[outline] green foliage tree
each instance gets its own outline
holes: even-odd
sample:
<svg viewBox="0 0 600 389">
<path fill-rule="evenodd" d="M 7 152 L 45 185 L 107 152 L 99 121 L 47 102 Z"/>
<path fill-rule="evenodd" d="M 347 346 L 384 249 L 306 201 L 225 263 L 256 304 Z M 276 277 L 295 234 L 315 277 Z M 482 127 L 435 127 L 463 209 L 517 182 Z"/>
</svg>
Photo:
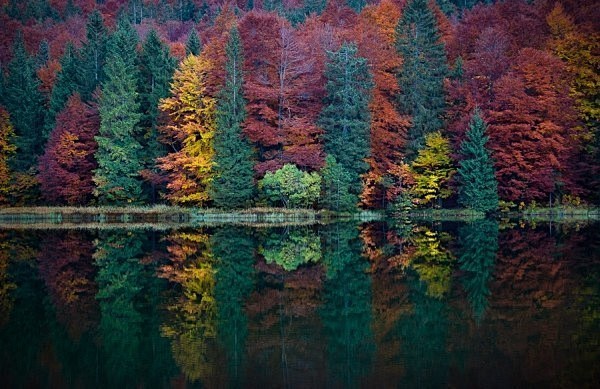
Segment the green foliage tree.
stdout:
<svg viewBox="0 0 600 389">
<path fill-rule="evenodd" d="M 70 96 L 75 92 L 79 90 L 79 86 L 78 69 L 80 65 L 80 61 L 77 55 L 77 51 L 73 45 L 69 42 L 66 47 L 63 55 L 60 60 L 61 70 L 57 73 L 56 81 L 52 90 L 49 103 L 49 108 L 46 112 L 45 126 L 45 130 L 48 135 L 51 132 L 55 125 L 56 116 L 61 112 Z"/>
<path fill-rule="evenodd" d="M 484 219 L 467 224 L 459 229 L 458 235 L 461 251 L 458 260 L 461 270 L 465 272 L 462 278 L 462 283 L 465 290 L 472 309 L 474 319 L 479 323 L 483 318 L 488 305 L 488 299 L 491 293 L 488 284 L 494 268 L 497 252 L 499 247 L 498 242 L 499 227 L 496 220 Z"/>
<path fill-rule="evenodd" d="M 412 116 L 412 122 L 408 132 L 408 140 L 406 154 L 409 160 L 413 160 L 417 153 L 425 145 L 425 136 L 440 129 L 442 125 L 442 116 L 445 108 L 444 79 L 447 75 L 447 61 L 444 46 L 440 39 L 436 19 L 428 4 L 428 0 L 410 0 L 403 10 L 402 16 L 396 28 L 396 48 L 403 61 L 402 66 L 397 76 L 400 91 L 398 95 L 400 112 Z"/>
<path fill-rule="evenodd" d="M 202 44 L 195 27 L 193 27 L 187 39 L 185 49 L 186 47 L 186 55 L 190 55 L 191 54 L 198 56 L 202 50 Z"/>
<path fill-rule="evenodd" d="M 166 151 L 164 145 L 158 141 L 158 132 L 157 128 L 159 113 L 158 107 L 160 100 L 168 95 L 170 85 L 176 65 L 176 61 L 170 54 L 169 48 L 162 42 L 155 30 L 151 30 L 144 43 L 138 60 L 139 76 L 138 86 L 141 114 L 140 126 L 142 130 L 140 141 L 143 147 L 141 155 L 143 167 L 153 175 L 158 174 L 158 169 L 156 165 L 156 159 L 165 155 Z M 154 203 L 156 199 L 156 188 L 151 178 L 151 183 L 145 187 L 145 192 L 149 192 L 147 197 Z"/>
<path fill-rule="evenodd" d="M 8 65 L 8 74 L 6 78 L 2 98 L 2 102 L 8 111 L 16 134 L 15 144 L 17 148 L 17 154 L 11 161 L 12 168 L 16 171 L 25 172 L 36 165 L 37 158 L 42 152 L 45 141 L 44 134 L 44 99 L 39 89 L 40 82 L 36 74 L 35 62 L 26 51 L 22 34 L 18 33 L 15 39 L 13 50 L 13 58 Z"/>
<path fill-rule="evenodd" d="M 484 212 L 492 211 L 498 209 L 498 200 L 497 183 L 493 161 L 489 152 L 485 146 L 490 137 L 485 135 L 486 129 L 486 125 L 478 110 L 476 110 L 470 122 L 465 141 L 461 145 L 460 151 L 461 159 L 457 172 L 458 181 L 460 185 L 458 192 L 458 200 L 460 204 L 472 209 Z"/>
<path fill-rule="evenodd" d="M 266 263 L 275 263 L 280 266 L 286 271 L 291 271 L 296 270 L 299 266 L 309 263 L 317 263 L 322 259 L 321 242 L 319 236 L 309 229 L 295 229 L 282 235 L 279 231 L 271 233 L 264 241 L 260 248 L 260 253 L 264 256 Z"/>
<path fill-rule="evenodd" d="M 250 144 L 242 132 L 241 125 L 246 117 L 245 106 L 246 102 L 243 97 L 243 74 L 242 70 L 243 56 L 239 33 L 236 27 L 231 30 L 229 40 L 225 49 L 227 57 L 226 68 L 226 78 L 224 87 L 218 96 L 216 118 L 216 127 L 214 139 L 215 161 L 214 169 L 215 175 L 213 180 L 212 195 L 215 205 L 224 208 L 236 208 L 246 206 L 251 200 L 254 193 L 253 164 L 254 154 Z"/>
<path fill-rule="evenodd" d="M 321 203 L 325 208 L 336 211 L 351 211 L 355 210 L 358 202 L 358 197 L 355 193 L 350 193 L 350 189 L 352 181 L 352 175 L 346 171 L 342 165 L 338 163 L 332 155 L 327 155 L 325 164 L 321 171 L 323 183 L 322 198 Z"/>
<path fill-rule="evenodd" d="M 351 176 L 350 192 L 358 195 L 361 191 L 361 184 L 360 175 L 366 172 L 368 168 L 366 160 L 370 151 L 370 115 L 369 106 L 373 84 L 366 59 L 358 56 L 356 45 L 344 43 L 338 51 L 328 53 L 329 62 L 326 67 L 325 75 L 327 79 L 325 104 L 320 116 L 319 123 L 324 131 L 325 151 L 335 159 Z"/>
<path fill-rule="evenodd" d="M 362 10 L 367 4 L 366 0 L 346 0 L 348 6 L 353 9 L 356 13 L 360 13 Z"/>
<path fill-rule="evenodd" d="M 299 207 L 309 207 L 315 204 L 319 198 L 321 183 L 321 178 L 319 174 L 315 172 L 310 173 L 301 171 L 294 164 L 287 164 L 275 172 L 267 172 L 261 181 L 259 181 L 259 189 L 264 197 L 272 204 L 283 204 L 286 208 L 290 207 L 294 208 Z"/>
<path fill-rule="evenodd" d="M 81 61 L 78 67 L 79 76 L 80 90 L 82 96 L 85 100 L 89 100 L 97 86 L 101 84 L 104 80 L 104 67 L 106 59 L 107 51 L 108 34 L 101 13 L 97 10 L 90 14 L 86 28 L 86 34 L 87 40 L 81 49 Z M 129 51 L 133 51 L 133 47 L 129 47 Z"/>
<path fill-rule="evenodd" d="M 101 122 L 99 134 L 96 138 L 98 149 L 96 156 L 98 167 L 93 175 L 96 186 L 95 194 L 101 204 L 122 204 L 140 202 L 142 194 L 141 181 L 139 175 L 143 165 L 140 157 L 142 146 L 136 138 L 137 132 L 137 125 L 140 119 L 137 86 L 137 71 L 135 65 L 135 58 L 131 51 L 131 47 L 136 47 L 137 41 L 137 35 L 127 20 L 121 19 L 117 29 L 110 39 L 106 70 L 106 79 L 103 84 L 99 107 Z"/>
<path fill-rule="evenodd" d="M 451 149 L 448 140 L 442 136 L 440 132 L 435 132 L 426 136 L 425 141 L 425 147 L 419 151 L 416 159 L 412 162 L 411 167 L 414 177 L 415 183 L 411 190 L 414 200 L 417 204 L 424 205 L 430 203 L 434 206 L 437 200 L 439 206 L 440 201 L 450 196 L 452 192 L 448 187 L 448 183 L 456 171 L 453 167 L 452 161 L 450 157 Z"/>
</svg>

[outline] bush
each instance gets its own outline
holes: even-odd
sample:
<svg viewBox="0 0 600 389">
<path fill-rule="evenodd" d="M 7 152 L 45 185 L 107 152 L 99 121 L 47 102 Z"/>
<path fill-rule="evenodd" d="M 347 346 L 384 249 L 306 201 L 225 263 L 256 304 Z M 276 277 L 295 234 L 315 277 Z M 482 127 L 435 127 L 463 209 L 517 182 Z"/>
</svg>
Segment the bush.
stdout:
<svg viewBox="0 0 600 389">
<path fill-rule="evenodd" d="M 299 170 L 294 164 L 287 164 L 275 172 L 267 172 L 262 180 L 259 181 L 259 189 L 263 197 L 272 205 L 282 205 L 287 208 L 297 208 L 302 207 L 307 208 L 313 206 L 317 201 L 320 194 L 321 178 L 317 172 L 309 173 Z"/>
</svg>

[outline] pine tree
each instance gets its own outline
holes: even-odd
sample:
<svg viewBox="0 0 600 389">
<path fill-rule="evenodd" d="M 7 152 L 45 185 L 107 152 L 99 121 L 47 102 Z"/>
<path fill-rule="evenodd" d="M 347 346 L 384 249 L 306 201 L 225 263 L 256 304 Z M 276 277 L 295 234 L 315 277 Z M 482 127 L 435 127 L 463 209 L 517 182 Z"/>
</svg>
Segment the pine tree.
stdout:
<svg viewBox="0 0 600 389">
<path fill-rule="evenodd" d="M 352 185 L 350 189 L 351 193 L 357 194 L 361 192 L 360 175 L 366 172 L 368 168 L 366 160 L 370 151 L 370 117 L 369 104 L 371 99 L 372 77 L 369 71 L 366 59 L 357 56 L 357 47 L 353 44 L 344 43 L 338 51 L 329 53 L 329 61 L 327 65 L 325 74 L 327 78 L 325 105 L 321 113 L 319 122 L 324 131 L 325 151 L 333 157 L 351 176 Z"/>
<path fill-rule="evenodd" d="M 46 65 L 49 59 L 50 54 L 49 50 L 50 50 L 48 41 L 45 39 L 40 42 L 38 50 L 35 61 L 36 63 L 36 69 L 40 69 Z"/>
<path fill-rule="evenodd" d="M 471 120 L 468 131 L 466 133 L 467 138 L 462 144 L 460 150 L 461 159 L 457 172 L 460 185 L 458 192 L 459 196 L 458 200 L 460 204 L 472 209 L 484 212 L 492 211 L 498 208 L 498 202 L 497 183 L 493 161 L 488 150 L 486 148 L 486 144 L 489 139 L 485 134 L 486 130 L 486 125 L 481 116 L 479 111 L 476 110 Z"/>
<path fill-rule="evenodd" d="M 152 30 L 148 35 L 143 45 L 139 58 L 139 89 L 142 114 L 140 125 L 143 131 L 140 141 L 143 146 L 142 161 L 144 168 L 153 175 L 157 173 L 156 168 L 156 159 L 165 155 L 166 151 L 164 145 L 159 142 L 157 128 L 159 113 L 158 107 L 160 100 L 168 95 L 169 88 L 176 65 L 175 60 L 170 54 L 169 49 L 165 44 L 161 42 L 156 31 Z M 156 196 L 156 187 L 152 184 L 145 188 L 150 198 L 154 203 Z"/>
<path fill-rule="evenodd" d="M 441 41 L 435 17 L 433 13 L 429 8 L 427 0 L 411 0 L 405 7 L 401 18 L 396 28 L 396 49 L 404 61 L 397 77 L 400 90 L 399 96 L 399 106 L 401 113 L 412 116 L 412 123 L 408 133 L 408 141 L 406 154 L 410 161 L 425 144 L 425 136 L 440 129 L 442 125 L 442 117 L 445 107 L 445 100 L 443 82 L 447 74 L 447 63 L 444 45 Z"/>
<path fill-rule="evenodd" d="M 137 86 L 137 70 L 135 66 L 135 56 L 131 53 L 137 44 L 137 36 L 129 22 L 120 19 L 117 31 L 110 37 L 106 69 L 106 80 L 103 82 L 99 108 L 101 122 L 99 134 L 96 138 L 98 145 L 96 156 L 98 167 L 94 175 L 94 181 L 97 187 L 94 193 L 102 204 L 119 204 L 136 202 L 140 201 L 142 193 L 141 184 L 139 173 L 142 168 L 140 156 L 142 147 L 136 138 L 137 126 L 140 119 Z"/>
<path fill-rule="evenodd" d="M 348 6 L 353 9 L 356 13 L 360 13 L 362 10 L 367 4 L 366 0 L 346 0 Z"/>
<path fill-rule="evenodd" d="M 12 60 L 8 65 L 8 72 L 3 93 L 3 102 L 8 111 L 17 136 L 15 143 L 17 150 L 17 155 L 11 161 L 12 168 L 17 171 L 24 172 L 35 166 L 37 157 L 41 154 L 45 142 L 44 133 L 44 100 L 39 88 L 40 83 L 35 71 L 35 63 L 25 49 L 22 35 L 19 33 L 15 40 Z"/>
<path fill-rule="evenodd" d="M 79 72 L 79 82 L 81 86 L 81 94 L 84 100 L 89 100 L 96 87 L 104 81 L 104 66 L 107 52 L 107 32 L 100 12 L 97 10 L 90 15 L 87 25 L 87 31 L 86 33 L 87 41 L 81 49 L 81 62 L 78 68 Z M 131 51 L 133 47 L 128 48 Z"/>
<path fill-rule="evenodd" d="M 61 58 L 60 62 L 61 68 L 57 75 L 56 81 L 51 93 L 48 112 L 46 111 L 45 130 L 48 135 L 54 127 L 56 115 L 64 108 L 66 102 L 71 95 L 79 89 L 79 84 L 78 71 L 79 61 L 76 50 L 73 45 L 69 42 L 65 48 L 65 52 Z"/>
<path fill-rule="evenodd" d="M 199 55 L 202 49 L 202 44 L 195 27 L 194 26 L 191 30 L 190 34 L 188 36 L 186 43 L 186 55 L 190 55 L 191 54 L 195 55 Z"/>
<path fill-rule="evenodd" d="M 352 182 L 352 176 L 338 163 L 331 154 L 326 157 L 325 165 L 321 171 L 323 178 L 323 197 L 321 203 L 326 209 L 337 211 L 350 211 L 355 210 L 358 202 L 358 195 L 350 193 L 350 189 Z"/>
<path fill-rule="evenodd" d="M 215 157 L 215 177 L 213 183 L 213 198 L 217 207 L 230 208 L 237 208 L 248 204 L 254 194 L 253 169 L 253 152 L 251 146 L 242 131 L 241 127 L 246 115 L 242 88 L 243 84 L 243 75 L 242 71 L 243 59 L 242 47 L 238 30 L 236 26 L 231 30 L 226 49 L 227 60 L 226 67 L 227 75 L 225 85 L 218 98 L 216 118 L 216 129 L 214 141 Z"/>
</svg>

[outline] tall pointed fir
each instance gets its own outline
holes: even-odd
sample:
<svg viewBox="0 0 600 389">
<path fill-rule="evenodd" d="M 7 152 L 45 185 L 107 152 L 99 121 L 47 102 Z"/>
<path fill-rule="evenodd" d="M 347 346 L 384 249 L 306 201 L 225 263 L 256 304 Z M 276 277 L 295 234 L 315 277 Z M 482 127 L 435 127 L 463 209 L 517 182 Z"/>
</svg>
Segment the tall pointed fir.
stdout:
<svg viewBox="0 0 600 389">
<path fill-rule="evenodd" d="M 195 27 L 193 27 L 190 32 L 187 39 L 186 44 L 186 55 L 190 55 L 191 54 L 195 55 L 199 55 L 202 49 L 202 46 L 201 41 L 198 35 Z"/>
<path fill-rule="evenodd" d="M 366 172 L 368 168 L 367 158 L 370 150 L 370 115 L 369 106 L 373 84 L 366 59 L 358 56 L 356 45 L 344 43 L 338 51 L 328 53 L 329 59 L 325 73 L 327 79 L 325 105 L 320 115 L 319 122 L 324 131 L 325 151 L 334 157 L 338 164 L 350 174 L 351 181 L 350 193 L 357 194 L 361 192 L 360 175 Z"/>
<path fill-rule="evenodd" d="M 137 70 L 135 64 L 135 52 L 131 49 L 136 47 L 138 41 L 137 34 L 127 20 L 120 19 L 116 30 L 109 40 L 106 70 L 106 79 L 102 85 L 102 92 L 99 104 L 99 109 L 101 121 L 99 134 L 96 138 L 98 145 L 96 156 L 99 168 L 95 170 L 94 179 L 96 186 L 95 194 L 101 204 L 122 204 L 140 202 L 142 194 L 141 181 L 139 175 L 142 165 L 140 157 L 142 147 L 136 138 L 137 132 L 137 126 L 140 119 L 137 85 Z"/>
<path fill-rule="evenodd" d="M 57 75 L 56 81 L 52 90 L 49 104 L 49 108 L 46 112 L 45 129 L 46 133 L 50 133 L 55 125 L 56 116 L 61 112 L 70 96 L 79 89 L 78 69 L 80 61 L 77 57 L 77 52 L 73 45 L 69 42 L 66 47 L 63 55 L 60 60 L 61 68 Z"/>
<path fill-rule="evenodd" d="M 250 144 L 242 133 L 241 125 L 245 118 L 246 114 L 242 88 L 243 82 L 242 66 L 243 62 L 243 56 L 239 33 L 237 27 L 233 27 L 226 48 L 227 61 L 225 85 L 218 98 L 216 120 L 216 129 L 214 141 L 215 157 L 215 177 L 213 183 L 213 199 L 216 206 L 224 208 L 237 208 L 248 205 L 254 194 L 253 169 L 253 152 Z"/>
<path fill-rule="evenodd" d="M 89 100 L 96 87 L 104 81 L 104 68 L 107 52 L 107 33 L 101 13 L 96 10 L 89 16 L 86 35 L 87 41 L 83 46 L 81 50 L 81 61 L 78 68 L 79 72 L 79 81 L 81 85 L 81 95 L 85 100 Z M 129 51 L 133 50 L 130 46 Z"/>
<path fill-rule="evenodd" d="M 16 135 L 15 144 L 17 148 L 17 154 L 11 161 L 12 168 L 16 171 L 25 172 L 36 165 L 36 159 L 42 152 L 45 141 L 44 134 L 44 99 L 39 89 L 40 82 L 36 74 L 35 61 L 26 51 L 22 35 L 19 33 L 15 40 L 13 51 L 13 58 L 8 65 L 8 74 L 6 78 L 2 98 L 4 104 L 9 113 Z"/>
<path fill-rule="evenodd" d="M 151 201 L 155 203 L 157 189 L 153 179 L 158 172 L 156 165 L 156 159 L 165 155 L 166 150 L 163 144 L 158 141 L 158 132 L 157 128 L 159 113 L 158 105 L 161 99 L 167 97 L 177 61 L 170 54 L 169 49 L 160 39 L 153 29 L 148 35 L 143 45 L 139 58 L 139 89 L 142 115 L 140 123 L 142 130 L 140 141 L 143 146 L 143 151 L 141 156 L 147 179 L 151 182 L 143 187 Z"/>
<path fill-rule="evenodd" d="M 408 140 L 406 154 L 409 160 L 415 159 L 417 153 L 425 144 L 425 136 L 442 128 L 442 117 L 445 107 L 445 99 L 443 82 L 448 72 L 446 55 L 444 45 L 441 41 L 435 17 L 428 5 L 428 0 L 411 0 L 405 7 L 401 18 L 396 28 L 396 48 L 403 61 L 402 67 L 397 75 L 400 92 L 398 96 L 400 113 L 412 116 L 412 122 L 408 132 Z"/>
<path fill-rule="evenodd" d="M 485 134 L 487 127 L 478 110 L 476 110 L 470 122 L 468 131 L 466 133 L 467 138 L 461 143 L 460 154 L 462 159 L 459 163 L 459 167 L 457 173 L 459 185 L 458 196 L 459 203 L 469 208 L 484 212 L 492 211 L 498 209 L 498 191 L 494 165 L 490 153 L 486 148 L 486 144 L 489 139 Z"/>
</svg>

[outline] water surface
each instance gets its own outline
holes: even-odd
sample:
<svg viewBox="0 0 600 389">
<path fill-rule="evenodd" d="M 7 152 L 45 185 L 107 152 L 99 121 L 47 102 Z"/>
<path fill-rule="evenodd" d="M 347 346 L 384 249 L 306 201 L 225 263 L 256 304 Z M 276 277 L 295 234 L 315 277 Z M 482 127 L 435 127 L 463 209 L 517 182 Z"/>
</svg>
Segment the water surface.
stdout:
<svg viewBox="0 0 600 389">
<path fill-rule="evenodd" d="M 530 225 L 487 220 L 470 223 L 397 224 L 392 222 L 356 223 L 254 229 L 230 226 L 162 231 L 142 230 L 0 230 L 0 378 L 3 387 L 259 387 L 263 388 L 302 387 L 591 387 L 600 380 L 600 225 Z"/>
</svg>

